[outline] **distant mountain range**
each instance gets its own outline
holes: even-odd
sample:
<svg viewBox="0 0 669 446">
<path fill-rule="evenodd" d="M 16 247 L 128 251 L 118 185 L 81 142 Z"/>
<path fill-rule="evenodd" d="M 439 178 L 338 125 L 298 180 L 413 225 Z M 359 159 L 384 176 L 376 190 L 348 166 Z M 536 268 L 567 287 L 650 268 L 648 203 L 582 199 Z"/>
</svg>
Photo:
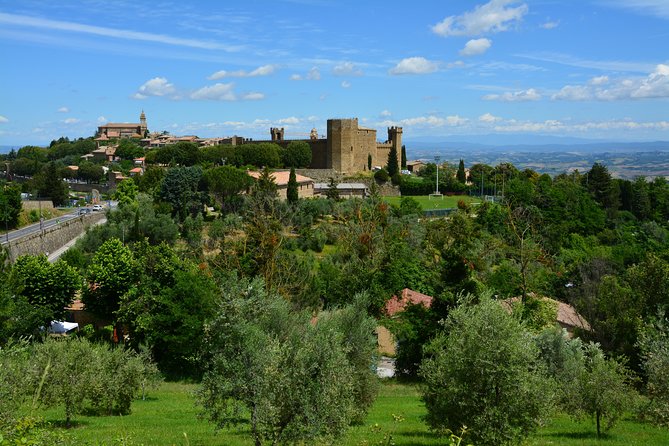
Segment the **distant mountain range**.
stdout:
<svg viewBox="0 0 669 446">
<path fill-rule="evenodd" d="M 433 138 L 406 138 L 404 142 L 408 152 L 412 153 L 411 157 L 420 158 L 424 156 L 430 157 L 438 154 L 443 155 L 448 152 L 457 151 L 503 152 L 512 153 L 523 152 L 552 153 L 556 152 L 583 153 L 643 152 L 669 151 L 669 141 L 637 142 L 630 142 L 595 140 L 566 137 L 515 135 L 479 135 Z"/>
</svg>

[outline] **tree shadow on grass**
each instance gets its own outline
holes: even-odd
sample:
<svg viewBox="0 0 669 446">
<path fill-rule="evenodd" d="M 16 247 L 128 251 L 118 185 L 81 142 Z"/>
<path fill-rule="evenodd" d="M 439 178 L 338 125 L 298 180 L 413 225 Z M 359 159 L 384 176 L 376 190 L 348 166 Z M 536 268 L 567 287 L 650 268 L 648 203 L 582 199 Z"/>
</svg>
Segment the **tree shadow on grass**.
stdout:
<svg viewBox="0 0 669 446">
<path fill-rule="evenodd" d="M 61 419 L 54 419 L 56 420 L 49 419 L 47 421 L 51 427 L 69 430 L 74 429 L 82 428 L 88 426 L 90 423 L 84 420 L 74 419 L 70 421 L 70 426 L 68 427 L 65 420 Z"/>
<path fill-rule="evenodd" d="M 411 430 L 398 432 L 394 436 L 398 436 L 410 438 L 416 438 L 435 439 L 440 437 L 439 435 L 433 432 L 420 430 Z"/>
<path fill-rule="evenodd" d="M 578 440 L 606 440 L 612 438 L 610 434 L 606 433 L 603 433 L 598 437 L 596 432 L 590 431 L 581 431 L 579 432 L 562 432 L 546 433 L 540 436 L 545 437 L 558 438 Z"/>
</svg>

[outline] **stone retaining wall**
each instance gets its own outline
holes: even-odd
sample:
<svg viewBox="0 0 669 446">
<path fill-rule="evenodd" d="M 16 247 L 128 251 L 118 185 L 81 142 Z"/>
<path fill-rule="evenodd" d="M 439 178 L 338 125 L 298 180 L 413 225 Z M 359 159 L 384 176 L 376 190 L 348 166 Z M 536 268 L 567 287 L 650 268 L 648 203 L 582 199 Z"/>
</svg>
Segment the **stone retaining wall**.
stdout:
<svg viewBox="0 0 669 446">
<path fill-rule="evenodd" d="M 24 237 L 5 246 L 9 249 L 10 258 L 13 262 L 19 256 L 28 254 L 33 255 L 46 254 L 57 250 L 86 231 L 86 229 L 105 217 L 104 213 L 100 212 L 81 216 L 61 223 L 57 226 L 46 229 L 42 232 L 38 232 Z"/>
</svg>

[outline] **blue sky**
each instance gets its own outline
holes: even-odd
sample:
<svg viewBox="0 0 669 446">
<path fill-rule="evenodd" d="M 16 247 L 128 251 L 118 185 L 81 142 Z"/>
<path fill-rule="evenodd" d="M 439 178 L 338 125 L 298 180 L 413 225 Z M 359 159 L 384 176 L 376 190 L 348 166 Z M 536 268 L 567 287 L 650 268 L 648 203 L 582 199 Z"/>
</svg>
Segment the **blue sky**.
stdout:
<svg viewBox="0 0 669 446">
<path fill-rule="evenodd" d="M 91 136 L 102 122 L 136 122 L 144 109 L 150 130 L 207 137 L 236 135 L 267 139 L 270 126 L 285 127 L 287 139 L 305 137 L 313 127 L 324 134 L 328 117 L 358 117 L 363 125 L 381 130 L 390 125 L 403 125 L 405 139 L 443 136 L 498 135 L 546 135 L 629 141 L 669 140 L 669 0 L 630 0 L 352 1 L 346 0 L 202 1 L 84 0 L 78 1 L 0 0 L 0 146 L 45 143 L 61 136 Z"/>
</svg>

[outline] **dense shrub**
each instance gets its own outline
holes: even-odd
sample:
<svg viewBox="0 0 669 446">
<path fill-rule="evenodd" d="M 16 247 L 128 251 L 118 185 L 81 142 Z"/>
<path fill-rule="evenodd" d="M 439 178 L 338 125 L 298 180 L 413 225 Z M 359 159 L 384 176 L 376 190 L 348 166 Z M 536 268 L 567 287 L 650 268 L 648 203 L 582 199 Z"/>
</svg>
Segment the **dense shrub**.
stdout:
<svg viewBox="0 0 669 446">
<path fill-rule="evenodd" d="M 389 174 L 385 168 L 382 168 L 374 173 L 374 177 L 377 181 L 386 183 L 390 178 Z"/>
</svg>

